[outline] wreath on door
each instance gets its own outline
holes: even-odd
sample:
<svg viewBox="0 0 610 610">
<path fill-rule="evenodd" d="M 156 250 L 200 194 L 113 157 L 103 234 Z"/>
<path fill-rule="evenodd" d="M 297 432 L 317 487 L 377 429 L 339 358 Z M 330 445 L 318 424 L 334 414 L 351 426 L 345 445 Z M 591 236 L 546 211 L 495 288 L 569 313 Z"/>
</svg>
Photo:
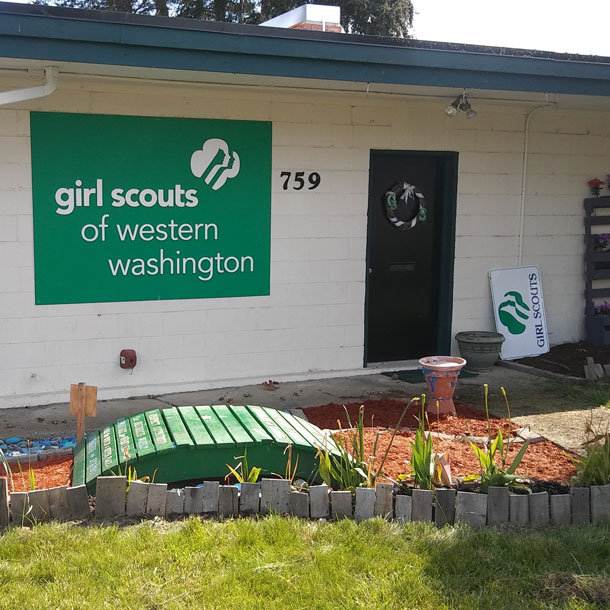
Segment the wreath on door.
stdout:
<svg viewBox="0 0 610 610">
<path fill-rule="evenodd" d="M 411 229 L 416 225 L 418 221 L 423 222 L 427 221 L 427 214 L 425 198 L 423 194 L 416 186 L 403 182 L 398 182 L 385 193 L 384 200 L 384 204 L 385 214 L 388 220 L 398 229 L 404 231 Z"/>
</svg>

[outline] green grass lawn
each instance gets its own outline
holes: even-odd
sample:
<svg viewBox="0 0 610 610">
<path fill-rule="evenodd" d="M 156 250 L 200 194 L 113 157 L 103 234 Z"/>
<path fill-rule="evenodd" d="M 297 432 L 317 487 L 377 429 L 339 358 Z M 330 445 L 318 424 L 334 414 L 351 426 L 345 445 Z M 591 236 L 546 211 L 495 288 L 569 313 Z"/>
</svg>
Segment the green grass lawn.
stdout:
<svg viewBox="0 0 610 610">
<path fill-rule="evenodd" d="M 610 527 L 581 527 L 499 531 L 491 528 L 477 531 L 462 527 L 437 529 L 433 525 L 416 523 L 400 525 L 376 519 L 359 524 L 349 521 L 326 523 L 271 517 L 220 522 L 192 519 L 182 522 L 151 521 L 125 527 L 96 525 L 80 527 L 61 524 L 39 525 L 32 530 L 12 529 L 0 536 L 0 609 L 71 609 L 243 609 L 253 610 L 385 608 L 408 609 L 595 608 L 610 604 Z"/>
<path fill-rule="evenodd" d="M 581 407 L 594 408 L 601 406 L 610 408 L 610 384 L 599 382 L 590 382 L 580 385 L 561 383 L 556 386 L 556 390 L 559 395 L 574 402 L 577 408 Z"/>
</svg>

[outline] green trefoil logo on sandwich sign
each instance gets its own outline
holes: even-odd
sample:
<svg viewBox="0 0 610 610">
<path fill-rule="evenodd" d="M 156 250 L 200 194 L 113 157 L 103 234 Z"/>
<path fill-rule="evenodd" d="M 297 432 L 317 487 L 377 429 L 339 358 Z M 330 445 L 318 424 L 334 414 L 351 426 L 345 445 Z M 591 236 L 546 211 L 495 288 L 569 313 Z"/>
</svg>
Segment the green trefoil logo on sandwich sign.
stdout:
<svg viewBox="0 0 610 610">
<path fill-rule="evenodd" d="M 36 304 L 48 304 L 231 297 L 268 295 L 270 286 L 271 155 L 271 123 L 265 122 L 32 112 L 31 131 Z"/>
<path fill-rule="evenodd" d="M 508 291 L 504 296 L 509 298 L 506 301 L 502 302 L 498 308 L 498 315 L 501 322 L 511 334 L 516 335 L 524 333 L 527 327 L 521 320 L 527 321 L 529 318 L 530 307 L 525 303 L 521 294 L 515 291 Z"/>
<path fill-rule="evenodd" d="M 538 266 L 531 265 L 527 266 L 495 269 L 490 271 L 490 280 L 494 315 L 497 332 L 503 334 L 505 338 L 501 350 L 501 357 L 507 360 L 537 355 L 548 352 L 549 348 L 548 334 L 543 296 L 541 272 Z"/>
</svg>

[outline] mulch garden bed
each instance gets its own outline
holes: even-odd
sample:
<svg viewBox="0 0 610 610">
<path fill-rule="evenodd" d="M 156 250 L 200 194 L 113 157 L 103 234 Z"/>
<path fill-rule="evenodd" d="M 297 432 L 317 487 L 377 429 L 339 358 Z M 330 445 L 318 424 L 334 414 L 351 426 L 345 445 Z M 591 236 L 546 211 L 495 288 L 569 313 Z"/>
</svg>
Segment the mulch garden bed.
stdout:
<svg viewBox="0 0 610 610">
<path fill-rule="evenodd" d="M 408 401 L 396 399 L 377 399 L 343 404 L 333 403 L 305 409 L 308 420 L 315 425 L 323 429 L 331 429 L 348 428 L 348 423 L 344 408 L 347 408 L 351 422 L 355 425 L 357 421 L 360 406 L 364 404 L 364 423 L 365 427 L 394 428 L 397 424 L 399 419 Z M 457 415 L 440 418 L 428 416 L 429 426 L 432 431 L 455 435 L 486 436 L 488 432 L 488 427 L 484 411 L 475 409 L 463 402 L 453 401 L 456 407 Z M 418 428 L 418 419 L 421 415 L 421 405 L 415 401 L 408 409 L 401 423 L 401 428 Z M 509 424 L 508 419 L 493 418 L 492 433 L 498 427 L 502 427 L 503 436 L 508 434 Z M 512 423 L 512 429 L 516 430 L 518 426 Z"/>
<path fill-rule="evenodd" d="M 31 465 L 35 481 L 35 489 L 45 489 L 62 486 L 70 484 L 71 473 L 73 460 L 72 455 L 63 455 L 61 456 L 50 456 L 43 460 L 39 461 L 33 461 L 29 465 L 26 458 L 21 465 L 21 472 L 17 463 L 10 464 L 12 472 L 12 480 L 14 487 L 11 491 L 21 492 L 30 490 L 29 470 Z M 4 466 L 0 466 L 0 476 L 5 475 Z"/>
<path fill-rule="evenodd" d="M 377 432 L 381 431 L 377 453 L 379 460 L 387 448 L 393 430 L 407 402 L 394 399 L 380 399 L 345 404 L 353 424 L 357 421 L 360 405 L 364 404 L 365 444 L 368 451 L 372 453 Z M 566 451 L 549 441 L 543 441 L 529 446 L 516 473 L 539 480 L 549 480 L 566 483 L 577 473 Z M 458 415 L 430 421 L 430 427 L 433 431 L 454 435 L 487 436 L 487 423 L 484 412 L 473 408 L 463 403 L 455 402 Z M 434 438 L 434 453 L 448 453 L 453 477 L 461 477 L 481 471 L 478 461 L 468 442 Z M 395 480 L 401 474 L 408 474 L 410 469 L 411 445 L 415 437 L 414 431 L 401 429 L 396 436 L 384 467 L 386 475 Z M 345 430 L 348 426 L 343 405 L 330 404 L 305 409 L 308 420 L 321 428 L 336 430 L 340 428 Z M 417 428 L 420 405 L 412 404 L 401 424 L 401 428 Z M 491 418 L 492 437 L 496 435 L 497 428 L 502 427 L 503 435 L 507 439 L 509 423 L 507 419 Z M 515 442 L 509 453 L 509 462 L 518 452 L 522 445 Z M 513 430 L 517 429 L 517 425 L 511 424 Z"/>
<path fill-rule="evenodd" d="M 592 357 L 597 364 L 610 364 L 610 346 L 596 346 L 582 341 L 575 343 L 566 343 L 552 347 L 548 353 L 535 357 L 519 359 L 516 362 L 539 369 L 562 375 L 584 378 L 584 366 L 587 357 Z"/>
<path fill-rule="evenodd" d="M 391 433 L 408 401 L 395 399 L 378 399 L 345 404 L 353 424 L 357 421 L 360 406 L 364 404 L 365 445 L 371 453 L 378 432 L 381 431 L 377 455 L 382 456 L 391 438 Z M 577 472 L 566 452 L 549 440 L 529 445 L 517 473 L 537 479 L 568 483 Z M 421 407 L 414 402 L 409 408 L 401 424 L 401 429 L 396 436 L 384 468 L 386 475 L 395 480 L 399 475 L 408 473 L 411 454 L 411 445 L 416 434 L 408 428 L 417 428 Z M 488 427 L 484 412 L 473 408 L 465 403 L 456 401 L 457 416 L 429 419 L 430 430 L 450 435 L 487 436 Z M 37 489 L 69 485 L 73 456 L 51 456 L 44 460 L 31 463 Z M 434 452 L 448 453 L 454 478 L 479 472 L 479 464 L 473 451 L 468 442 L 434 438 Z M 336 430 L 349 428 L 343 404 L 330 403 L 305 409 L 308 420 L 319 428 Z M 27 461 L 21 465 L 22 475 L 17 464 L 12 464 L 14 491 L 29 491 L 29 467 Z M 507 419 L 491 418 L 492 434 L 501 426 L 504 438 L 509 437 L 509 423 Z M 509 456 L 513 456 L 519 451 L 521 444 L 514 443 Z M 511 424 L 512 431 L 519 427 Z M 5 472 L 0 468 L 0 476 Z"/>
</svg>

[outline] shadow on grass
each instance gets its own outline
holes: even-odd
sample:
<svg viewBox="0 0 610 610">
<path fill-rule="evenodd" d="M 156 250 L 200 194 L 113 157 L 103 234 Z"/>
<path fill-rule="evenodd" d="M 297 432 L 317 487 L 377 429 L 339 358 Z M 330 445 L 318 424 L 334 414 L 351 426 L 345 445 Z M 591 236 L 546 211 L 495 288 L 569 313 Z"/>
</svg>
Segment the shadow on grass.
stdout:
<svg viewBox="0 0 610 610">
<path fill-rule="evenodd" d="M 427 560 L 424 571 L 433 586 L 438 588 L 451 607 L 468 608 L 557 608 L 570 607 L 601 608 L 610 607 L 610 527 L 526 528 L 487 529 L 477 530 L 461 526 L 456 528 L 446 527 L 429 536 L 413 536 L 415 551 Z"/>
</svg>

